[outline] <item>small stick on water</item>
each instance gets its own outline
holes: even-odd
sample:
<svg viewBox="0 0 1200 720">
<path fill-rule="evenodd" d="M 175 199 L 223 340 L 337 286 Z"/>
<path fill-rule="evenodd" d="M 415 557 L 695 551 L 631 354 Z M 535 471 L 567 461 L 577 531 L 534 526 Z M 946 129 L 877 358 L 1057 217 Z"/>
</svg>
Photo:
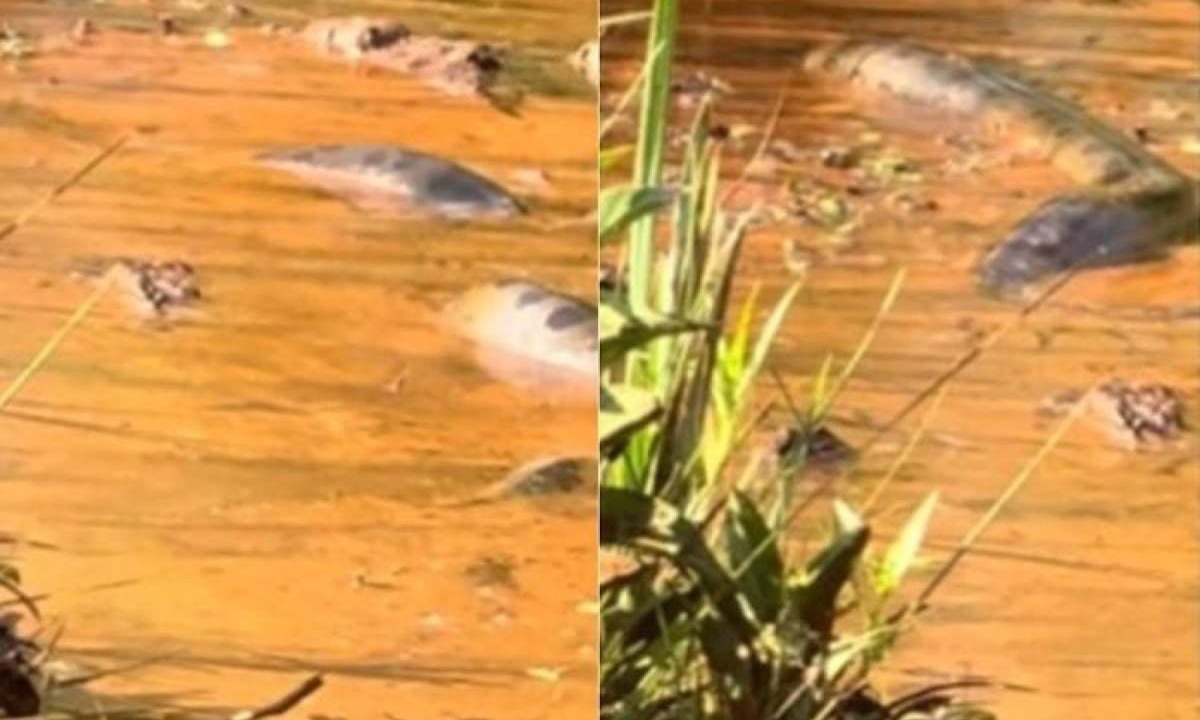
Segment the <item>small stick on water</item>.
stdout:
<svg viewBox="0 0 1200 720">
<path fill-rule="evenodd" d="M 287 694 L 275 701 L 256 709 L 238 712 L 232 716 L 230 720 L 258 720 L 262 718 L 281 715 L 286 713 L 323 686 L 324 682 L 322 675 L 316 674 L 311 676 Z"/>
<path fill-rule="evenodd" d="M 73 314 L 43 346 L 35 356 L 18 375 L 0 394 L 0 413 L 2 413 L 21 390 L 45 363 L 71 331 L 81 323 L 111 285 L 116 275 L 110 268 L 94 291 L 78 306 Z"/>
<path fill-rule="evenodd" d="M 66 180 L 53 188 L 45 195 L 28 208 L 17 217 L 0 228 L 0 240 L 3 240 L 27 223 L 35 214 L 56 198 L 78 183 L 127 143 L 132 135 L 127 132 L 102 149 L 95 155 L 81 168 Z"/>
</svg>

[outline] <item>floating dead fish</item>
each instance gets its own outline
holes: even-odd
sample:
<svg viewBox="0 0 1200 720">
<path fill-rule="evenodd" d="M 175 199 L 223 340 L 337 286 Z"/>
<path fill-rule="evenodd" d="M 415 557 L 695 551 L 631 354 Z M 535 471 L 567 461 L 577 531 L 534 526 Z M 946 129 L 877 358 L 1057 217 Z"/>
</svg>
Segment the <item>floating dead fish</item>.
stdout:
<svg viewBox="0 0 1200 720">
<path fill-rule="evenodd" d="M 521 203 L 495 182 L 455 163 L 416 151 L 394 146 L 372 145 L 326 145 L 282 148 L 259 154 L 256 159 L 269 167 L 285 171 L 345 198 L 361 209 L 406 214 L 417 212 L 453 219 L 507 218 L 526 212 Z"/>
<path fill-rule="evenodd" d="M 508 383 L 542 389 L 563 383 L 580 389 L 594 398 L 599 365 L 598 318 L 596 306 L 581 300 L 522 280 L 505 280 L 480 286 L 469 291 L 446 307 L 444 316 L 451 329 L 477 344 L 481 351 L 480 360 L 490 372 Z"/>
<path fill-rule="evenodd" d="M 849 84 L 904 111 L 887 115 L 925 116 L 942 124 L 964 123 L 980 132 L 1015 142 L 1026 153 L 1048 161 L 1086 187 L 1047 200 L 1013 228 L 985 260 L 979 270 L 982 289 L 999 295 L 1020 295 L 1029 284 L 1059 273 L 1087 267 L 1121 265 L 1157 258 L 1170 246 L 1193 239 L 1200 216 L 1200 185 L 1145 149 L 1141 144 L 1069 102 L 986 63 L 976 63 L 964 57 L 901 42 L 866 40 L 817 45 L 804 51 L 804 68 L 820 77 Z"/>
<path fill-rule="evenodd" d="M 567 495 L 590 485 L 594 487 L 597 479 L 597 465 L 595 459 L 569 456 L 555 456 L 536 459 L 515 469 L 502 479 L 471 498 L 450 504 L 456 507 L 520 498 L 540 498 Z"/>
</svg>

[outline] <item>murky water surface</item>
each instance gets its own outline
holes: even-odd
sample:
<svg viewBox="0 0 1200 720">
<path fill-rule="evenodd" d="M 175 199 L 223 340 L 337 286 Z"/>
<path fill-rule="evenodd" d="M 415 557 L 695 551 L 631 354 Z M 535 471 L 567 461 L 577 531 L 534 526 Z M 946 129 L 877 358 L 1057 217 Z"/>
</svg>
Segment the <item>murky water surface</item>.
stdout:
<svg viewBox="0 0 1200 720">
<path fill-rule="evenodd" d="M 595 123 L 592 96 L 561 59 L 594 29 L 594 9 L 548 0 L 521 2 L 245 2 L 254 15 L 229 23 L 220 3 L 6 3 L 4 19 L 33 38 L 62 40 L 35 56 L 0 61 L 0 209 L 14 218 L 116 137 L 137 130 L 126 146 L 0 243 L 0 375 L 8 382 L 94 287 L 87 271 L 112 257 L 186 261 L 196 269 L 203 296 L 194 313 L 165 327 L 136 318 L 118 292 L 110 292 L 0 417 L 0 474 L 4 488 L 3 531 L 55 548 L 22 547 L 16 557 L 30 592 L 47 593 L 44 612 L 67 623 L 60 650 L 68 660 L 101 668 L 168 654 L 161 662 L 95 684 L 109 710 L 132 705 L 218 709 L 258 705 L 281 694 L 310 671 L 327 672 L 327 686 L 302 707 L 309 717 L 591 717 L 594 706 L 594 618 L 580 605 L 594 597 L 594 502 L 585 496 L 557 503 L 500 502 L 450 510 L 445 502 L 470 496 L 524 462 L 548 454 L 592 452 L 595 410 L 589 397 L 534 396 L 491 379 L 467 346 L 444 331 L 437 312 L 447 301 L 478 283 L 519 276 L 589 298 L 594 292 L 594 230 L 577 220 L 593 208 Z M 515 222 L 444 223 L 373 216 L 250 160 L 266 147 L 309 143 L 392 143 L 454 159 L 515 190 L 533 209 Z M 265 33 L 260 26 L 348 12 L 385 12 L 423 30 L 509 44 L 528 94 L 518 117 L 502 113 L 484 103 L 438 96 L 416 81 L 322 61 L 282 33 Z M 167 39 L 154 32 L 156 11 L 173 13 L 181 32 Z M 77 44 L 69 32 L 82 13 L 96 31 Z M 227 27 L 226 47 L 201 42 L 208 27 Z"/>
<path fill-rule="evenodd" d="M 1142 128 L 1153 150 L 1193 175 L 1200 174 L 1195 141 L 1200 79 L 1195 52 L 1200 6 L 1186 1 L 949 3 L 941 0 L 876 0 L 856 3 L 714 0 L 683 3 L 679 75 L 706 70 L 734 88 L 719 104 L 718 118 L 730 127 L 763 125 L 781 92 L 786 100 L 777 135 L 803 153 L 865 143 L 864 134 L 916 168 L 916 178 L 848 202 L 861 224 L 841 236 L 803 225 L 763 228 L 750 237 L 742 283 L 763 282 L 765 297 L 777 297 L 794 277 L 784 260 L 788 241 L 808 253 L 807 280 L 773 361 L 800 399 L 827 352 L 846 359 L 864 333 L 896 271 L 907 269 L 906 285 L 869 355 L 839 403 L 834 431 L 860 443 L 987 333 L 1010 320 L 1016 307 L 976 295 L 973 268 L 981 253 L 1036 204 L 1070 184 L 1046 166 L 1012 161 L 986 148 L 974 154 L 939 142 L 924 118 L 923 135 L 897 131 L 903 119 L 860 104 L 836 89 L 816 87 L 788 69 L 795 43 L 851 35 L 898 36 L 1003 61 L 1130 133 Z M 1196 521 L 1200 474 L 1193 435 L 1179 448 L 1156 453 L 1128 453 L 1082 426 L 1073 430 L 935 598 L 936 605 L 886 668 L 885 678 L 894 688 L 972 672 L 1029 689 L 988 691 L 986 698 L 1002 717 L 1041 720 L 1069 717 L 1193 718 L 1200 691 Z M 955 380 L 915 453 L 885 494 L 878 515 L 884 535 L 931 489 L 942 492 L 925 578 L 1055 427 L 1036 411 L 1045 397 L 1114 376 L 1169 383 L 1185 394 L 1194 428 L 1200 378 L 1200 255 L 1194 245 L 1177 250 L 1167 262 L 1081 275 Z M 870 491 L 917 426 L 921 411 L 879 443 L 843 489 L 860 497 Z M 623 89 L 643 48 L 635 31 L 616 31 L 604 43 L 606 94 Z M 848 176 L 803 159 L 758 187 L 773 191 L 789 179 L 819 179 L 836 191 Z M 639 3 L 605 2 L 603 14 L 640 8 Z M 895 202 L 894 191 L 904 191 L 918 202 Z"/>
</svg>

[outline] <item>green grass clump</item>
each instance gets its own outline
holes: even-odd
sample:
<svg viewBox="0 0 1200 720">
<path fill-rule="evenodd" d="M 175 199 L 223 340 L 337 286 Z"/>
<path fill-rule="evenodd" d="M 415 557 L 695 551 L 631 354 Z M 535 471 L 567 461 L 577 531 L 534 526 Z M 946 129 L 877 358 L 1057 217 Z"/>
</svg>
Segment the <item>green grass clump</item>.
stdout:
<svg viewBox="0 0 1200 720">
<path fill-rule="evenodd" d="M 601 148 L 601 167 L 632 158 L 631 181 L 609 185 L 600 193 L 600 243 L 621 255 L 624 283 L 601 294 L 601 445 L 600 534 L 602 550 L 625 561 L 601 585 L 601 717 L 609 719 L 727 718 L 741 720 L 873 720 L 989 717 L 955 702 L 946 688 L 927 688 L 900 698 L 881 699 L 871 681 L 873 669 L 884 660 L 918 608 L 897 601 L 901 582 L 914 564 L 938 499 L 934 493 L 921 502 L 889 547 L 874 549 L 865 515 L 843 500 L 834 500 L 828 528 L 807 527 L 807 534 L 826 532 L 817 552 L 799 553 L 785 541 L 799 514 L 818 497 L 795 498 L 794 472 L 762 472 L 754 463 L 735 473 L 737 453 L 753 424 L 752 393 L 799 288 L 793 285 L 772 305 L 759 329 L 753 327 L 759 309 L 757 289 L 740 308 L 732 308 L 732 288 L 742 247 L 757 210 L 727 212 L 720 203 L 720 145 L 709 138 L 710 100 L 699 104 L 679 158 L 669 164 L 667 148 L 668 97 L 678 0 L 655 0 L 650 14 L 645 65 L 615 111 L 640 101 L 636 143 Z M 867 348 L 899 291 L 902 274 L 884 299 L 879 317 L 839 374 L 828 361 L 818 374 L 811 398 L 796 420 L 803 433 L 816 430 Z M 602 137 L 616 124 L 606 117 Z"/>
</svg>

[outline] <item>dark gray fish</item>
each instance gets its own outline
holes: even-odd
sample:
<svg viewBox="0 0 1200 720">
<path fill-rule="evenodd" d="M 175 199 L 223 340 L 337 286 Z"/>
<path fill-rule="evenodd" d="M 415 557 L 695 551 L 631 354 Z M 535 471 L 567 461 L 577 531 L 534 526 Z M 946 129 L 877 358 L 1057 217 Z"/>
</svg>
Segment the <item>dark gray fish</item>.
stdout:
<svg viewBox="0 0 1200 720">
<path fill-rule="evenodd" d="M 523 205 L 502 187 L 482 175 L 452 162 L 420 152 L 395 146 L 373 145 L 326 145 L 282 148 L 259 154 L 256 159 L 268 166 L 285 171 L 348 199 L 356 205 L 368 210 L 405 213 L 417 212 L 452 219 L 506 218 L 525 213 Z"/>
<path fill-rule="evenodd" d="M 447 507 L 462 507 L 513 499 L 546 499 L 570 495 L 586 488 L 595 489 L 598 467 L 595 458 L 571 456 L 552 456 L 538 458 L 515 469 L 502 479 L 492 484 L 470 498 L 446 503 Z"/>
<path fill-rule="evenodd" d="M 1119 266 L 1163 258 L 1172 240 L 1195 231 L 1194 212 L 1185 208 L 1194 202 L 1192 187 L 1181 185 L 1153 189 L 1126 195 L 1083 193 L 1056 197 L 1044 203 L 1016 225 L 988 256 L 980 269 L 980 283 L 983 290 L 998 294 L 1012 293 L 1032 280 L 1078 269 Z"/>
<path fill-rule="evenodd" d="M 979 270 L 983 290 L 1005 295 L 1052 275 L 1081 268 L 1127 264 L 1159 257 L 1171 246 L 1200 231 L 1200 202 L 1195 181 L 1170 166 L 1130 138 L 1086 113 L 1082 108 L 1026 82 L 965 58 L 901 42 L 867 41 L 814 46 L 805 52 L 805 67 L 811 72 L 854 85 L 875 94 L 972 122 L 977 128 L 1015 135 L 1026 145 L 1087 188 L 1046 201 L 1010 231 Z"/>
</svg>

